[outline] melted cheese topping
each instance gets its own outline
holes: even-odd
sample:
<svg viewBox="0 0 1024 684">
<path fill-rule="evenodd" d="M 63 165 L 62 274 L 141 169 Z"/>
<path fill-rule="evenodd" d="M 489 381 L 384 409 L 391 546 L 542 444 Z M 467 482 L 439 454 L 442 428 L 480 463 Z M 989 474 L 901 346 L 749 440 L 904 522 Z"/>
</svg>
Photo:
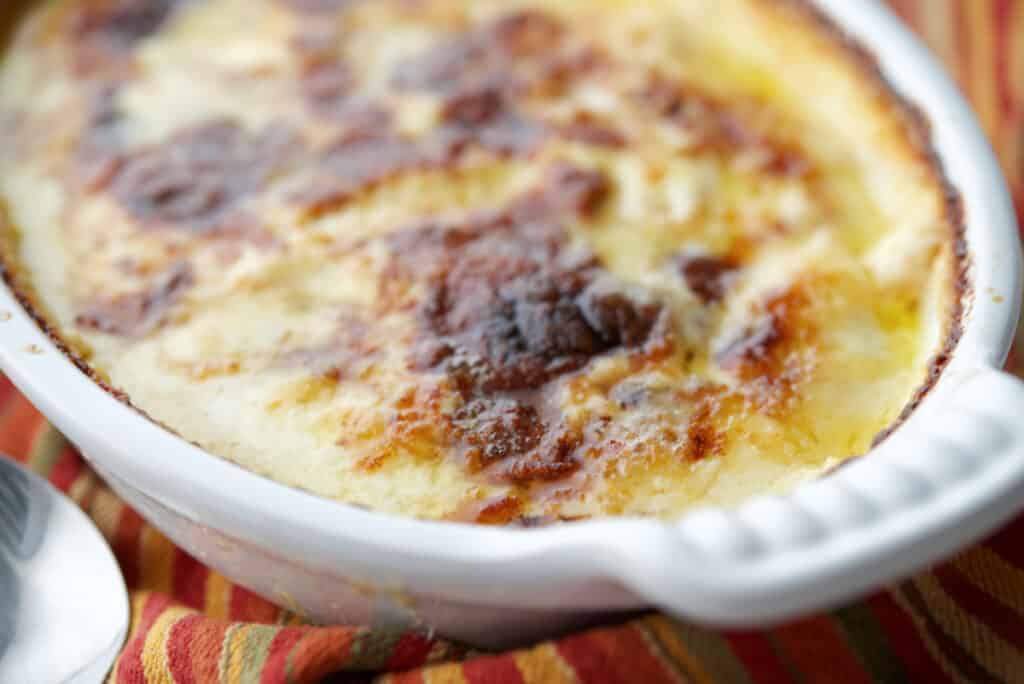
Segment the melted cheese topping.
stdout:
<svg viewBox="0 0 1024 684">
<path fill-rule="evenodd" d="M 16 235 L 10 251 L 41 312 L 99 375 L 155 420 L 210 451 L 282 482 L 346 502 L 413 516 L 524 524 L 601 515 L 672 515 L 698 504 L 732 505 L 755 493 L 784 490 L 866 450 L 911 401 L 952 329 L 954 236 L 938 175 L 923 152 L 912 120 L 841 41 L 797 3 L 765 0 L 569 0 L 553 4 L 483 0 L 69 0 L 38 3 L 19 27 L 0 69 L 0 190 Z"/>
</svg>

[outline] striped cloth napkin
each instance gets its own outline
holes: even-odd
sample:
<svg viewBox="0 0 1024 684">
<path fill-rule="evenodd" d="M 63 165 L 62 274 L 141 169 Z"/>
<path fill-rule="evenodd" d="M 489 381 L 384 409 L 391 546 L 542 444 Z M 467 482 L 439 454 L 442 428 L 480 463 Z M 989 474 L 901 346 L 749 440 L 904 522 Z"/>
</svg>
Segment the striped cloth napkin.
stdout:
<svg viewBox="0 0 1024 684">
<path fill-rule="evenodd" d="M 8 383 L 0 378 L 0 450 L 28 463 L 87 510 L 114 549 L 132 595 L 131 635 L 109 680 L 121 684 L 284 683 L 377 681 L 410 683 L 629 682 L 1024 682 L 1024 516 L 984 542 L 936 568 L 835 612 L 811 616 L 770 631 L 713 632 L 654 614 L 511 653 L 483 654 L 414 633 L 389 633 L 358 626 L 313 627 L 215 573 L 173 545 L 123 503 L 87 467 L 73 448 Z M 968 93 L 1003 162 L 1020 208 L 1024 208 L 1024 0 L 890 0 L 898 12 L 927 39 Z M 1011 359 L 1011 367 L 1024 373 L 1024 364 Z"/>
</svg>

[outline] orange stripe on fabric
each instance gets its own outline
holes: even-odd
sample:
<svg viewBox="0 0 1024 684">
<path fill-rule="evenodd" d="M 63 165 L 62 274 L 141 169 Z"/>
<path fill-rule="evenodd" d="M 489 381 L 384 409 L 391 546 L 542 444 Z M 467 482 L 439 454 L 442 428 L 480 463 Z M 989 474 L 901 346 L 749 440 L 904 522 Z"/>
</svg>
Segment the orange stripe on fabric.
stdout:
<svg viewBox="0 0 1024 684">
<path fill-rule="evenodd" d="M 169 595 L 173 588 L 173 576 L 175 555 L 176 551 L 174 545 L 155 528 L 147 524 L 143 526 L 140 535 L 140 554 L 139 565 L 141 572 L 138 583 L 138 587 Z"/>
<path fill-rule="evenodd" d="M 997 99 L 995 74 L 993 13 L 991 0 L 963 2 L 967 23 L 967 30 L 969 35 L 971 100 L 985 130 L 991 136 L 999 130 L 999 108 Z"/>
<path fill-rule="evenodd" d="M 226 635 L 231 625 L 228 621 L 205 618 L 194 626 L 191 636 L 190 651 L 192 668 L 197 684 L 202 684 L 219 681 L 221 658 L 226 639 Z"/>
<path fill-rule="evenodd" d="M 733 651 L 745 666 L 748 674 L 754 681 L 763 684 L 770 684 L 790 682 L 795 681 L 787 667 L 764 634 L 751 631 L 732 631 L 724 634 Z"/>
<path fill-rule="evenodd" d="M 995 0 L 993 9 L 994 17 L 994 70 L 998 101 L 1004 117 L 1012 115 L 1014 109 L 1013 90 L 1010 80 L 1010 32 L 1013 28 L 1012 21 L 1012 12 L 1013 0 Z"/>
<path fill-rule="evenodd" d="M 27 460 L 31 450 L 31 445 L 38 428 L 45 423 L 43 418 L 25 399 L 20 399 L 11 405 L 10 409 L 0 420 L 0 452 L 5 454 L 23 463 Z"/>
<path fill-rule="evenodd" d="M 211 571 L 207 577 L 205 591 L 204 612 L 211 617 L 219 619 L 227 619 L 229 616 L 230 596 L 232 585 L 225 577 L 216 572 Z"/>
<path fill-rule="evenodd" d="M 911 617 L 900 607 L 889 593 L 880 593 L 865 600 L 884 630 L 890 649 L 903 661 L 905 671 L 917 673 L 921 681 L 938 684 L 949 684 L 953 681 L 942 667 L 929 653 L 922 641 L 922 636 Z"/>
<path fill-rule="evenodd" d="M 145 669 L 143 659 L 143 652 L 145 640 L 149 630 L 153 624 L 165 610 L 171 606 L 171 601 L 168 597 L 147 593 L 140 593 L 137 599 L 141 606 L 136 623 L 133 627 L 134 636 L 129 640 L 121 654 L 116 671 L 116 681 L 120 684 L 139 684 L 145 682 Z"/>
<path fill-rule="evenodd" d="M 196 657 L 193 653 L 193 645 L 197 640 L 197 635 L 201 626 L 206 618 L 199 614 L 192 614 L 181 619 L 169 630 L 166 649 L 168 669 L 173 680 L 177 684 L 200 684 L 193 667 Z"/>
<path fill-rule="evenodd" d="M 350 660 L 352 645 L 362 632 L 360 628 L 343 627 L 334 627 L 308 630 L 288 655 L 286 664 L 289 681 L 317 681 L 328 674 L 343 668 Z"/>
<path fill-rule="evenodd" d="M 870 684 L 870 679 L 864 670 L 862 665 L 851 652 L 836 624 L 831 618 L 824 616 L 815 616 L 790 623 L 773 630 L 776 641 L 785 651 L 790 661 L 804 677 L 813 681 L 825 681 L 830 677 L 848 684 Z"/>
<path fill-rule="evenodd" d="M 239 585 L 233 585 L 230 592 L 229 618 L 233 620 L 265 624 L 272 624 L 277 622 L 281 609 L 254 593 Z"/>
<path fill-rule="evenodd" d="M 558 653 L 552 643 L 546 643 L 527 651 L 521 651 L 514 654 L 522 679 L 528 684 L 570 684 L 577 681 L 574 671 L 569 665 Z"/>
</svg>

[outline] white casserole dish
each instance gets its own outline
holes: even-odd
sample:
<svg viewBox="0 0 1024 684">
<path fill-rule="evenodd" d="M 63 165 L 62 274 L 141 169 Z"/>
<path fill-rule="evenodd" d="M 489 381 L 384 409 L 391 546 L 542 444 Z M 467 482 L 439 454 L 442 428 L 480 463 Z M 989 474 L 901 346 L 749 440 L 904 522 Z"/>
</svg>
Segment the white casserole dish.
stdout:
<svg viewBox="0 0 1024 684">
<path fill-rule="evenodd" d="M 951 361 L 919 408 L 885 441 L 868 455 L 788 496 L 758 499 L 730 512 L 710 510 L 693 513 L 676 522 L 620 518 L 525 530 L 420 521 L 364 511 L 283 486 L 209 455 L 145 419 L 92 382 L 61 353 L 6 288 L 0 290 L 0 310 L 12 313 L 0 326 L 0 366 L 58 428 L 73 440 L 119 495 L 186 550 L 229 577 L 279 603 L 322 621 L 420 627 L 483 646 L 504 646 L 555 633 L 615 611 L 657 607 L 711 624 L 756 626 L 835 604 L 943 557 L 997 525 L 1024 504 L 1016 494 L 1024 480 L 1024 384 L 999 370 L 1013 336 L 1020 304 L 1020 256 L 1016 222 L 1000 170 L 968 107 L 934 60 L 886 9 L 872 1 L 819 0 L 815 3 L 843 29 L 873 52 L 889 82 L 931 120 L 937 153 L 963 200 L 973 297 L 963 320 L 964 333 Z"/>
</svg>

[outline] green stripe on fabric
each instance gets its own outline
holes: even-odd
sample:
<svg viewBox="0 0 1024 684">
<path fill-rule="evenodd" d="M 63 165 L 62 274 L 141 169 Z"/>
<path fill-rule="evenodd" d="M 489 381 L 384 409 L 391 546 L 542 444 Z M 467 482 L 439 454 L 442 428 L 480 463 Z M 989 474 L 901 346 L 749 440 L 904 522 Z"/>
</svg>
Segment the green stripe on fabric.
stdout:
<svg viewBox="0 0 1024 684">
<path fill-rule="evenodd" d="M 385 630 L 360 629 L 353 641 L 350 651 L 348 669 L 357 670 L 378 670 L 393 656 L 396 647 L 404 632 L 399 631 Z"/>
<path fill-rule="evenodd" d="M 281 628 L 271 625 L 250 625 L 244 636 L 244 640 L 240 647 L 243 652 L 242 664 L 239 674 L 239 682 L 259 682 L 269 651 L 272 642 Z"/>
<path fill-rule="evenodd" d="M 725 640 L 718 633 L 693 626 L 684 622 L 664 618 L 694 656 L 700 660 L 701 664 L 715 682 L 726 682 L 740 684 L 752 684 L 745 667 Z"/>
<path fill-rule="evenodd" d="M 28 457 L 27 464 L 32 470 L 47 480 L 53 469 L 67 445 L 67 441 L 59 431 L 48 423 L 40 423 L 38 434 L 33 441 Z"/>
<path fill-rule="evenodd" d="M 901 664 L 899 659 L 891 650 L 885 638 L 883 628 L 865 603 L 856 603 L 835 611 L 833 615 L 853 652 L 859 659 L 873 680 L 884 684 L 908 681 L 908 677 Z"/>
</svg>

